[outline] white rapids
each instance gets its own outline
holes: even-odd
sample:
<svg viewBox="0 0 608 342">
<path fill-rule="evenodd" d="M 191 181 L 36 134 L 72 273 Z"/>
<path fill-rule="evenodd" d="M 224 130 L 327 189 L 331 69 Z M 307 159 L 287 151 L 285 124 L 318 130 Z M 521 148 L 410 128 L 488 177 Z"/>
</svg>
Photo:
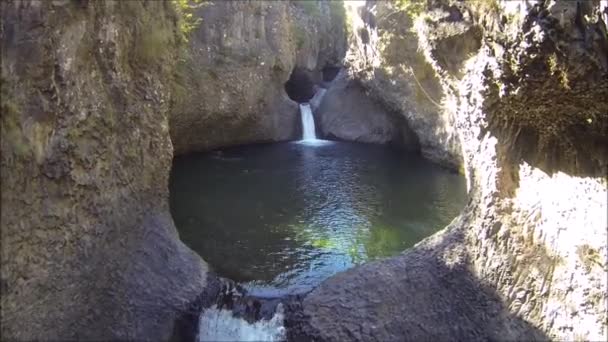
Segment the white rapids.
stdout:
<svg viewBox="0 0 608 342">
<path fill-rule="evenodd" d="M 209 341 L 284 341 L 286 338 L 283 324 L 284 316 L 283 305 L 279 304 L 273 317 L 269 320 L 261 320 L 251 324 L 241 318 L 233 317 L 231 310 L 218 309 L 215 305 L 205 310 L 201 315 L 199 322 L 199 333 L 198 342 Z"/>
</svg>

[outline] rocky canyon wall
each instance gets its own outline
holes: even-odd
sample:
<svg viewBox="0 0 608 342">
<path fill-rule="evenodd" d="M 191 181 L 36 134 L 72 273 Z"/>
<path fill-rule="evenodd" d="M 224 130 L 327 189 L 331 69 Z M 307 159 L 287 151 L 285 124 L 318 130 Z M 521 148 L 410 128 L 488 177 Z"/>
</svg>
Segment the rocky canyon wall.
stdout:
<svg viewBox="0 0 608 342">
<path fill-rule="evenodd" d="M 601 12 L 607 6 L 598 2 L 507 2 L 470 3 L 460 8 L 457 3 L 442 3 L 426 19 L 418 18 L 416 25 L 420 44 L 427 58 L 441 76 L 462 142 L 465 169 L 475 207 L 470 209 L 475 218 L 467 231 L 474 271 L 480 279 L 496 288 L 509 311 L 527 320 L 554 339 L 573 340 L 602 340 L 607 338 L 607 209 L 608 101 L 608 38 Z M 460 64 L 441 59 L 475 31 L 481 32 L 479 48 L 461 57 Z M 454 13 L 461 13 L 460 20 L 453 21 Z"/>
<path fill-rule="evenodd" d="M 468 180 L 470 201 L 461 216 L 445 229 L 397 257 L 353 269 L 329 279 L 304 299 L 301 310 L 291 318 L 293 338 L 312 337 L 323 340 L 422 339 L 512 339 L 606 340 L 607 336 L 607 194 L 608 80 L 606 27 L 601 12 L 607 4 L 598 2 L 488 1 L 473 2 L 433 1 L 421 7 L 396 8 L 386 2 L 369 2 L 359 10 L 361 27 L 368 30 L 376 25 L 386 31 L 354 46 L 361 51 L 351 52 L 351 67 L 360 69 L 362 81 L 384 101 L 402 109 L 429 155 L 441 156 L 462 155 L 462 168 Z M 417 45 L 416 64 L 406 64 L 410 57 L 394 64 L 390 50 L 407 51 L 406 41 Z M 436 103 L 436 114 L 429 116 L 418 105 L 432 100 Z M 403 15 L 405 25 L 382 24 Z M 395 99 L 400 90 L 405 95 L 400 105 Z M 429 77 L 420 77 L 420 69 L 428 70 Z M 413 32 L 400 32 L 401 27 L 413 28 Z M 426 91 L 418 101 L 416 91 Z"/>
<path fill-rule="evenodd" d="M 346 58 L 346 64 L 372 100 L 387 110 L 397 115 L 417 135 L 422 155 L 428 159 L 453 169 L 460 169 L 462 165 L 462 153 L 458 133 L 455 127 L 455 119 L 451 112 L 443 110 L 444 93 L 438 76 L 426 59 L 418 44 L 418 37 L 413 27 L 413 18 L 395 2 L 369 1 L 357 7 L 357 3 L 344 3 L 350 14 L 350 48 Z M 470 43 L 463 39 L 462 45 L 465 46 Z M 451 51 L 449 56 L 455 55 Z"/>
<path fill-rule="evenodd" d="M 168 123 L 171 79 L 174 71 L 177 33 L 176 17 L 170 2 L 152 1 L 2 1 L 1 42 L 2 46 L 1 215 L 1 242 L 2 338 L 9 340 L 124 339 L 147 340 L 170 339 L 174 320 L 204 291 L 207 267 L 201 258 L 180 242 L 168 209 L 168 178 L 172 160 L 172 150 Z"/>
<path fill-rule="evenodd" d="M 362 143 L 385 144 L 416 151 L 419 149 L 418 137 L 410 128 L 405 118 L 387 108 L 372 98 L 349 69 L 343 69 L 331 83 L 328 89 L 324 94 L 317 109 L 313 106 L 316 122 L 323 137 L 330 139 L 361 142 Z"/>
<path fill-rule="evenodd" d="M 196 15 L 203 20 L 190 39 L 186 54 L 179 53 L 177 18 L 169 1 L 30 1 L 2 1 L 2 128 L 1 132 L 2 336 L 11 339 L 169 339 L 177 319 L 208 286 L 207 265 L 180 242 L 169 212 L 167 183 L 173 154 L 196 151 L 237 144 L 295 139 L 299 134 L 299 110 L 283 88 L 293 75 L 312 84 L 322 83 L 322 67 L 346 63 L 350 76 L 334 88 L 333 100 L 354 95 L 383 119 L 354 118 L 393 140 L 408 137 L 430 159 L 463 171 L 468 179 L 470 201 L 464 211 L 447 228 L 399 256 L 358 267 L 332 277 L 304 299 L 288 318 L 291 337 L 324 340 L 391 340 L 458 339 L 462 340 L 521 339 L 605 340 L 607 336 L 606 160 L 608 141 L 608 53 L 603 2 L 459 1 L 429 1 L 422 9 L 388 2 L 346 3 L 354 12 L 344 12 L 332 2 L 217 2 L 201 6 Z M 342 107 L 339 102 L 320 102 L 328 114 Z M 334 118 L 327 116 L 320 123 L 327 129 Z M 356 136 L 377 139 L 369 131 Z M 346 52 L 345 31 L 351 42 Z M 343 92 L 349 85 L 358 92 Z"/>
<path fill-rule="evenodd" d="M 301 134 L 299 107 L 286 93 L 285 86 L 295 69 L 302 77 L 299 83 L 307 83 L 306 92 L 313 92 L 312 86 L 322 82 L 322 69 L 327 66 L 340 66 L 346 50 L 346 39 L 344 31 L 344 14 L 342 8 L 330 2 L 295 1 L 291 2 L 275 1 L 217 1 L 203 4 L 195 14 L 203 23 L 193 32 L 188 53 L 179 61 L 175 103 L 170 118 L 170 130 L 176 153 L 205 150 L 225 146 L 249 143 L 291 140 L 298 139 Z"/>
</svg>

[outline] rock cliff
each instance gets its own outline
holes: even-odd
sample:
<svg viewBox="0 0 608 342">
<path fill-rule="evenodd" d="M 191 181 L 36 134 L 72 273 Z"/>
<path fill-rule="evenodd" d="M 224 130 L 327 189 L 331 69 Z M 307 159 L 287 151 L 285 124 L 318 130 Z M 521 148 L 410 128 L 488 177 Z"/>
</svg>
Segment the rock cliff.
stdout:
<svg viewBox="0 0 608 342">
<path fill-rule="evenodd" d="M 311 86 L 322 83 L 322 71 L 326 66 L 340 66 L 346 50 L 346 38 L 344 32 L 344 13 L 341 7 L 327 2 L 296 1 L 292 2 L 264 2 L 223 1 L 204 4 L 195 14 L 202 19 L 202 23 L 193 34 L 188 53 L 179 61 L 178 69 L 177 95 L 170 119 L 170 130 L 176 153 L 213 149 L 217 147 L 249 143 L 291 140 L 298 139 L 301 134 L 300 116 L 297 103 L 288 96 L 284 86 L 293 77 L 297 78 L 293 96 L 295 100 L 308 100 L 314 92 Z M 298 92 L 308 96 L 301 99 Z"/>
<path fill-rule="evenodd" d="M 364 6 L 356 7 L 356 3 L 345 3 L 351 19 L 350 24 L 351 29 L 349 37 L 350 47 L 345 63 L 365 90 L 368 96 L 387 110 L 403 118 L 407 126 L 417 135 L 422 155 L 435 162 L 453 169 L 462 168 L 462 154 L 460 141 L 455 125 L 455 119 L 451 112 L 443 110 L 444 92 L 438 75 L 426 59 L 418 44 L 418 37 L 413 26 L 413 18 L 403 9 L 389 2 L 381 2 L 367 1 Z M 450 51 L 444 58 L 453 58 L 455 51 Z M 470 44 L 465 38 L 461 44 Z"/>
<path fill-rule="evenodd" d="M 608 129 L 608 81 L 606 28 L 599 2 L 478 2 L 434 1 L 417 12 L 413 7 L 384 9 L 385 16 L 404 16 L 415 30 L 416 44 L 439 85 L 439 91 L 426 91 L 430 96 L 442 94 L 438 109 L 458 139 L 469 188 L 469 203 L 461 215 L 442 232 L 424 241 L 400 256 L 350 270 L 331 278 L 305 298 L 290 320 L 292 338 L 311 337 L 321 340 L 384 340 L 408 338 L 414 340 L 453 338 L 470 340 L 515 339 L 606 340 L 608 332 L 606 324 L 607 220 L 606 164 Z M 352 58 L 351 66 L 359 64 L 373 68 L 362 73 L 363 84 L 369 72 L 390 73 L 395 66 L 384 59 L 374 60 L 373 31 L 365 52 L 367 60 Z M 427 121 L 424 111 L 407 112 L 424 150 L 432 147 L 427 141 L 444 142 L 442 134 L 426 134 L 413 121 Z M 381 27 L 381 18 L 375 16 L 377 7 L 393 5 L 379 2 L 369 3 L 358 12 Z M 411 80 L 404 89 L 425 88 L 421 81 Z M 369 80 L 371 89 L 382 85 L 382 78 Z M 392 103 L 394 90 L 377 94 L 386 94 L 386 103 Z M 405 83 L 414 76 L 411 72 L 400 80 Z M 397 25 L 387 35 L 399 35 Z M 430 132 L 443 132 L 441 124 Z M 453 144 L 442 145 L 448 152 Z M 405 99 L 416 104 L 414 96 Z"/>
<path fill-rule="evenodd" d="M 174 150 L 177 154 L 236 144 L 295 139 L 300 131 L 296 100 L 311 98 L 316 86 L 325 86 L 344 58 L 352 79 L 336 79 L 316 108 L 324 130 L 344 96 L 363 104 L 383 119 L 377 121 L 350 109 L 355 126 L 376 127 L 381 134 L 360 133 L 343 138 L 372 141 L 417 140 L 425 157 L 462 170 L 468 180 L 469 202 L 461 215 L 442 231 L 396 257 L 360 266 L 332 277 L 290 308 L 287 321 L 290 337 L 321 340 L 551 339 L 572 340 L 607 340 L 607 244 L 608 46 L 605 3 L 556 1 L 430 1 L 419 7 L 413 2 L 348 2 L 343 9 L 334 2 L 216 2 L 201 7 L 196 14 L 204 21 L 191 38 L 186 53 L 180 53 L 178 19 L 170 2 L 148 1 L 26 0 L 1 3 L 2 84 L 1 151 L 1 334 L 6 339 L 128 339 L 147 340 L 170 339 L 178 324 L 193 302 L 200 303 L 202 297 L 214 298 L 217 284 L 204 262 L 180 242 L 168 209 L 167 182 Z M 343 92 L 350 85 L 357 92 Z"/>
<path fill-rule="evenodd" d="M 169 2 L 145 1 L 33 1 L 1 2 L 2 86 L 1 179 L 1 271 L 2 309 L 1 336 L 8 340 L 125 339 L 148 340 L 170 339 L 173 323 L 206 288 L 207 267 L 203 260 L 180 242 L 168 209 L 168 177 L 173 157 L 168 124 L 171 80 L 176 52 L 176 16 Z"/>
</svg>

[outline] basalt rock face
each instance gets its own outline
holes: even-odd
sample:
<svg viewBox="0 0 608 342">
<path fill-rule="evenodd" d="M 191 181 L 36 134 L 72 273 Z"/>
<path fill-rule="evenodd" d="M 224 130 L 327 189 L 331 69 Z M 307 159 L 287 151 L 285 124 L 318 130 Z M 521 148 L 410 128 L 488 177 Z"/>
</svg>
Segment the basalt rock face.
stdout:
<svg viewBox="0 0 608 342">
<path fill-rule="evenodd" d="M 599 4 L 564 2 L 530 5 L 503 2 L 500 6 L 469 8 L 471 15 L 462 22 L 480 27 L 485 32 L 480 48 L 474 57 L 464 63 L 462 77 L 449 73 L 444 89 L 454 101 L 461 101 L 455 113 L 465 156 L 465 171 L 479 204 L 480 212 L 471 226 L 469 239 L 476 272 L 480 278 L 496 287 L 510 310 L 544 330 L 552 339 L 575 340 L 603 340 L 607 338 L 607 285 L 605 279 L 607 268 L 607 195 L 606 183 L 608 147 L 608 73 L 606 24 L 599 17 Z M 426 53 L 441 52 L 441 38 L 432 35 L 450 24 L 437 18 L 436 23 L 425 26 L 420 22 L 421 39 L 430 43 L 425 49 Z M 437 70 L 445 73 L 446 68 L 435 62 Z"/>
<path fill-rule="evenodd" d="M 365 90 L 353 76 L 348 74 L 346 69 L 339 73 L 323 96 L 318 107 L 314 112 L 317 124 L 324 138 L 380 144 L 389 144 L 414 150 L 418 150 L 418 143 L 417 136 L 410 129 L 405 119 L 398 114 L 387 111 L 384 106 L 376 103 L 367 95 Z"/>
<path fill-rule="evenodd" d="M 284 85 L 294 71 L 304 78 L 309 87 L 322 81 L 321 70 L 327 65 L 340 65 L 346 50 L 343 10 L 329 2 L 217 1 L 204 4 L 195 14 L 203 20 L 190 39 L 190 51 L 179 63 L 177 94 L 170 118 L 171 136 L 176 153 L 207 150 L 222 146 L 250 143 L 289 140 L 298 138 L 301 133 L 298 104 L 287 96 Z M 302 89 L 303 93 L 312 93 L 312 89 Z"/>
<path fill-rule="evenodd" d="M 462 154 L 459 136 L 455 126 L 455 119 L 451 112 L 443 110 L 443 90 L 436 73 L 418 46 L 418 38 L 413 29 L 413 20 L 405 11 L 397 9 L 394 2 L 368 1 L 365 6 L 350 9 L 353 17 L 358 19 L 352 22 L 351 48 L 346 58 L 349 68 L 369 96 L 389 111 L 400 116 L 418 137 L 421 153 L 428 159 L 452 169 L 460 169 L 462 164 Z M 440 58 L 449 59 L 461 54 L 452 52 Z M 466 45 L 470 42 L 464 38 L 459 44 Z"/>
<path fill-rule="evenodd" d="M 1 232 L 2 338 L 9 340 L 123 339 L 146 340 L 170 339 L 176 318 L 205 290 L 207 268 L 202 259 L 180 242 L 168 209 L 168 177 L 172 159 L 172 150 L 168 126 L 170 94 L 169 87 L 174 67 L 176 40 L 175 14 L 169 2 L 149 1 L 66 1 L 2 2 L 2 31 Z"/>
<path fill-rule="evenodd" d="M 508 313 L 496 292 L 478 280 L 472 272 L 464 245 L 464 233 L 460 221 L 456 221 L 447 232 L 433 236 L 400 256 L 383 261 L 370 263 L 341 273 L 331 278 L 306 297 L 300 305 L 288 306 L 287 325 L 289 338 L 296 341 L 313 339 L 319 341 L 442 341 L 534 340 L 546 338 L 541 331 L 522 319 Z"/>
<path fill-rule="evenodd" d="M 383 340 L 388 339 L 435 340 L 437 336 L 467 340 L 514 339 L 605 340 L 607 336 L 607 223 L 606 141 L 608 134 L 608 81 L 606 31 L 598 3 L 465 2 L 437 1 L 412 21 L 424 59 L 437 72 L 448 116 L 453 118 L 462 149 L 463 167 L 468 181 L 470 202 L 459 217 L 441 232 L 397 257 L 356 268 L 335 276 L 308 295 L 289 318 L 292 337 L 313 337 L 319 340 Z M 460 47 L 467 55 L 459 55 L 454 46 Z"/>
</svg>

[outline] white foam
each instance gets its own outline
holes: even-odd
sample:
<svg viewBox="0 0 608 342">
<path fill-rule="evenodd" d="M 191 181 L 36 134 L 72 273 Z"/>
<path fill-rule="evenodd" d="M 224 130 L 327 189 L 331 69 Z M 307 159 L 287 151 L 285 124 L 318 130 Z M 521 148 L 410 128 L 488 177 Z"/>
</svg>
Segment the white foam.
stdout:
<svg viewBox="0 0 608 342">
<path fill-rule="evenodd" d="M 303 134 L 302 140 L 307 141 L 313 141 L 317 139 L 316 136 L 314 120 L 310 105 L 307 103 L 301 103 L 300 106 Z"/>
<path fill-rule="evenodd" d="M 261 320 L 251 324 L 241 318 L 232 317 L 232 312 L 228 310 L 218 309 L 215 305 L 205 310 L 201 315 L 199 322 L 199 332 L 198 341 L 202 342 L 205 341 L 284 341 L 286 338 L 283 324 L 284 316 L 282 304 L 279 304 L 273 317 L 269 320 Z"/>
</svg>

